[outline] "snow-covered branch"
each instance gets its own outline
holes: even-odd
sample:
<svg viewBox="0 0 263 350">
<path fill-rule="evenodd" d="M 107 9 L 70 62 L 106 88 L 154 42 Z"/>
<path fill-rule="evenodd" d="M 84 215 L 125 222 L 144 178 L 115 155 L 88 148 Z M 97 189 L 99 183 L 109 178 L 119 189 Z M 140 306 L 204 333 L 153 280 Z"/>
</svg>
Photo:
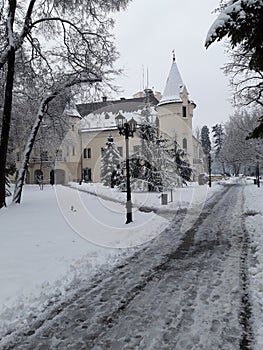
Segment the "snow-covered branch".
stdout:
<svg viewBox="0 0 263 350">
<path fill-rule="evenodd" d="M 91 78 L 87 76 L 80 76 L 78 77 L 72 78 L 59 86 L 42 98 L 38 110 L 35 120 L 26 144 L 24 150 L 20 168 L 19 167 L 15 188 L 13 198 L 13 203 L 20 203 L 21 199 L 22 190 L 25 176 L 31 152 L 36 139 L 37 134 L 47 107 L 50 102 L 57 96 L 62 93 L 68 88 L 73 86 L 77 84 L 86 83 L 92 83 L 101 81 L 101 78 Z"/>
</svg>

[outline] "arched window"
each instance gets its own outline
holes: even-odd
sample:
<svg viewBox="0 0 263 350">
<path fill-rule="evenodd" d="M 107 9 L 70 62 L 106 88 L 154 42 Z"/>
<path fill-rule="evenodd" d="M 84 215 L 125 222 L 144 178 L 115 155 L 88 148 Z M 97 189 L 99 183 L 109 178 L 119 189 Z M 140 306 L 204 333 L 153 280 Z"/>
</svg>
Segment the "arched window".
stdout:
<svg viewBox="0 0 263 350">
<path fill-rule="evenodd" d="M 182 114 L 183 118 L 186 118 L 187 116 L 187 110 L 186 106 L 182 106 Z"/>
<path fill-rule="evenodd" d="M 182 145 L 184 150 L 187 150 L 187 140 L 185 137 L 182 141 Z"/>
</svg>

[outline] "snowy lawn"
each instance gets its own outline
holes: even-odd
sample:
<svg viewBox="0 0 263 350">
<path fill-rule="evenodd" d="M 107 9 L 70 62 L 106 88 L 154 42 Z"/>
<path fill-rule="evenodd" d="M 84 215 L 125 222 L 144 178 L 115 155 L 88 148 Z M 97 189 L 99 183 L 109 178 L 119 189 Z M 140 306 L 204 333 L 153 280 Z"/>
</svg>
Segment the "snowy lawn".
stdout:
<svg viewBox="0 0 263 350">
<path fill-rule="evenodd" d="M 146 243 L 157 235 L 169 225 L 169 220 L 152 212 L 146 213 L 139 211 L 137 207 L 142 205 L 153 208 L 161 213 L 168 212 L 176 213 L 179 208 L 188 208 L 190 215 L 185 219 L 186 226 L 200 215 L 204 201 L 222 187 L 216 183 L 210 189 L 206 186 L 199 186 L 195 184 L 173 191 L 173 201 L 167 205 L 161 205 L 160 193 L 145 194 L 139 193 L 133 194 L 133 201 L 135 205 L 133 212 L 134 222 L 125 226 L 125 205 L 116 203 L 85 193 L 85 190 L 96 192 L 107 197 L 125 201 L 125 193 L 121 193 L 99 185 L 89 185 L 83 184 L 80 191 L 68 187 L 58 186 L 45 186 L 42 192 L 38 186 L 28 185 L 24 187 L 23 201 L 21 205 L 11 205 L 0 211 L 1 231 L 0 260 L 0 281 L 1 285 L 0 294 L 0 336 L 10 324 L 20 323 L 30 314 L 38 313 L 44 310 L 49 297 L 56 298 L 81 281 L 89 279 L 93 274 L 101 269 L 112 266 L 122 258 L 133 253 L 138 245 Z"/>
<path fill-rule="evenodd" d="M 158 210 L 159 213 L 164 212 L 175 212 L 179 209 L 183 209 L 202 204 L 216 192 L 220 189 L 220 185 L 223 181 L 221 182 L 215 182 L 211 188 L 206 185 L 200 186 L 196 183 L 188 183 L 188 185 L 181 188 L 176 188 L 171 191 L 163 192 L 167 195 L 168 201 L 168 205 L 161 205 L 161 193 L 151 192 L 153 193 L 145 192 L 132 192 L 132 198 L 133 206 L 136 208 L 141 207 L 145 207 L 148 209 Z M 100 183 L 82 183 L 82 185 L 75 183 L 70 183 L 71 186 L 79 190 L 94 194 L 102 198 L 114 199 L 123 203 L 126 201 L 126 192 L 121 192 L 117 189 L 104 186 Z M 236 181 L 236 179 L 232 179 L 228 181 Z"/>
<path fill-rule="evenodd" d="M 253 184 L 253 179 L 250 179 L 245 189 L 245 196 L 244 213 L 246 226 L 247 230 L 250 234 L 251 245 L 253 250 L 252 265 L 249 270 L 251 276 L 250 280 L 251 298 L 252 300 L 254 328 L 255 334 L 254 334 L 256 346 L 254 350 L 259 350 L 263 349 L 263 181 L 261 181 L 261 187 L 259 188 Z"/>
</svg>

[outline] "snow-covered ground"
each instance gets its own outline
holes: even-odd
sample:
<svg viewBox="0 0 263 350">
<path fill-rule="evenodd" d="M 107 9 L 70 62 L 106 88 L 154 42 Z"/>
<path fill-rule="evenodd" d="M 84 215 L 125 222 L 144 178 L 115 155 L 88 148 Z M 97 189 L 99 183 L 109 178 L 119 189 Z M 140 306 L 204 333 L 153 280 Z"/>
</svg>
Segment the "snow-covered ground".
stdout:
<svg viewBox="0 0 263 350">
<path fill-rule="evenodd" d="M 198 207 L 198 213 L 206 199 L 220 189 L 220 185 L 215 185 L 209 189 L 205 186 L 190 185 L 173 191 L 173 203 L 169 192 L 168 205 L 161 205 L 160 193 L 143 194 L 137 193 L 131 196 L 135 205 L 133 212 L 134 222 L 125 226 L 125 205 L 102 199 L 101 196 L 125 201 L 125 194 L 100 185 L 87 185 L 83 184 L 80 191 L 62 186 L 45 186 L 42 192 L 38 186 L 30 185 L 24 186 L 23 200 L 21 205 L 10 204 L 7 208 L 0 211 L 1 233 L 0 258 L 0 334 L 10 322 L 20 322 L 29 313 L 38 312 L 45 308 L 48 297 L 62 295 L 73 284 L 88 278 L 100 269 L 112 266 L 121 259 L 133 253 L 138 245 L 146 242 L 158 235 L 170 223 L 165 215 L 158 215 L 152 212 L 147 213 L 139 211 L 136 205 L 143 205 L 162 212 L 174 213 L 181 208 Z M 86 190 L 97 193 L 100 197 L 85 193 Z"/>
<path fill-rule="evenodd" d="M 254 336 L 256 345 L 255 350 L 259 350 L 263 349 L 263 183 L 261 180 L 261 187 L 259 188 L 253 184 L 253 179 L 248 181 L 248 186 L 245 187 L 245 193 L 244 213 L 246 228 L 250 235 L 252 251 L 252 259 L 251 266 L 249 270 L 250 274 L 250 287 L 253 311 L 252 314 L 253 315 L 252 319 L 254 323 Z"/>
<path fill-rule="evenodd" d="M 43 192 L 36 186 L 25 186 L 23 202 L 19 206 L 11 205 L 6 209 L 0 211 L 1 231 L 0 260 L 0 335 L 24 322 L 29 315 L 38 314 L 45 310 L 51 296 L 54 300 L 81 282 L 89 279 L 96 272 L 105 270 L 135 252 L 142 243 L 144 248 L 148 241 L 156 236 L 170 224 L 169 218 L 180 209 L 188 209 L 180 228 L 181 235 L 190 228 L 198 218 L 207 198 L 211 198 L 223 188 L 218 184 L 214 184 L 210 190 L 207 186 L 192 185 L 173 191 L 173 201 L 167 205 L 161 205 L 160 194 L 133 194 L 134 210 L 134 223 L 125 226 L 125 205 L 104 199 L 109 197 L 119 201 L 125 201 L 125 194 L 99 185 L 73 185 L 82 191 L 60 186 L 45 186 Z M 262 313 L 263 281 L 263 243 L 262 232 L 263 188 L 258 188 L 249 180 L 244 192 L 245 200 L 243 214 L 255 251 L 253 265 L 250 269 L 251 275 L 251 290 L 253 306 L 253 320 L 255 324 L 257 349 L 262 349 L 263 319 Z M 138 210 L 139 205 L 155 211 L 146 213 Z M 96 196 L 85 193 L 85 190 L 97 194 Z"/>
</svg>

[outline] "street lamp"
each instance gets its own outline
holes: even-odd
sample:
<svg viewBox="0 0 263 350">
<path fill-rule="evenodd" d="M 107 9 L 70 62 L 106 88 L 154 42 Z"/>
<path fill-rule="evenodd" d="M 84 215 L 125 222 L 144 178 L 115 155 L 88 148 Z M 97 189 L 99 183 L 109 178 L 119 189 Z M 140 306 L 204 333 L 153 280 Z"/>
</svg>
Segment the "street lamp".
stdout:
<svg viewBox="0 0 263 350">
<path fill-rule="evenodd" d="M 256 171 L 256 181 L 257 187 L 260 187 L 260 182 L 259 169 L 259 165 L 258 156 L 257 156 Z"/>
<path fill-rule="evenodd" d="M 129 137 L 133 137 L 134 133 L 135 133 L 137 124 L 133 117 L 128 123 L 124 116 L 119 113 L 115 119 L 116 119 L 116 124 L 119 131 L 119 134 L 125 136 L 126 152 L 126 175 L 127 181 L 126 185 L 127 189 L 126 213 L 126 224 L 132 222 L 132 207 L 131 196 L 130 175 L 129 153 Z"/>
<path fill-rule="evenodd" d="M 210 188 L 211 186 L 211 155 L 209 151 L 208 156 L 208 167 L 209 177 L 209 181 L 208 184 Z"/>
</svg>

